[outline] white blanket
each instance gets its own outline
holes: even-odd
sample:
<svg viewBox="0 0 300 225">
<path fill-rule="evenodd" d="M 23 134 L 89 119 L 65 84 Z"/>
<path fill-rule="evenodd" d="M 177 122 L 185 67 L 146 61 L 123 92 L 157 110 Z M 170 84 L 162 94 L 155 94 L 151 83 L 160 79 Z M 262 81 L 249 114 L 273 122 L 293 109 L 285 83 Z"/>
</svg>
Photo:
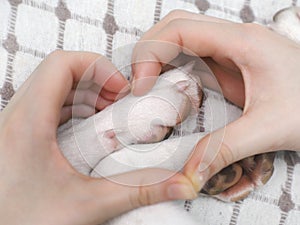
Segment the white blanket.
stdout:
<svg viewBox="0 0 300 225">
<path fill-rule="evenodd" d="M 83 50 L 92 51 L 104 54 L 118 64 L 121 60 L 122 53 L 114 50 L 123 45 L 136 42 L 142 34 L 156 22 L 170 11 L 177 8 L 203 13 L 239 22 L 254 22 L 265 24 L 271 20 L 274 13 L 280 9 L 297 3 L 297 0 L 268 1 L 252 0 L 243 1 L 239 0 L 226 1 L 222 0 L 151 0 L 147 1 L 133 0 L 67 0 L 63 2 L 58 0 L 1 0 L 0 5 L 0 78 L 1 109 L 5 107 L 14 93 L 42 59 L 55 48 L 62 48 L 68 50 Z M 161 207 L 164 214 L 160 214 L 161 222 L 156 224 L 179 224 L 186 224 L 191 223 L 213 225 L 217 224 L 228 225 L 271 224 L 290 225 L 299 224 L 300 218 L 300 154 L 284 152 L 277 154 L 274 174 L 268 184 L 252 193 L 246 200 L 231 204 L 225 203 L 206 197 L 201 197 L 193 201 L 178 201 L 171 203 L 164 203 L 157 206 L 151 206 L 123 215 L 123 219 L 127 217 L 136 218 L 121 224 L 153 224 L 153 218 L 158 216 L 151 209 L 155 207 Z M 218 96 L 207 91 L 208 99 L 216 103 L 211 105 L 211 109 L 205 105 L 201 121 L 203 129 L 211 128 L 212 120 L 209 114 L 218 112 Z M 227 103 L 228 121 L 235 118 L 240 112 L 233 106 Z M 164 204 L 173 204 L 170 208 L 164 207 Z M 117 223 L 122 217 L 112 222 Z M 175 214 L 179 210 L 182 214 Z"/>
</svg>

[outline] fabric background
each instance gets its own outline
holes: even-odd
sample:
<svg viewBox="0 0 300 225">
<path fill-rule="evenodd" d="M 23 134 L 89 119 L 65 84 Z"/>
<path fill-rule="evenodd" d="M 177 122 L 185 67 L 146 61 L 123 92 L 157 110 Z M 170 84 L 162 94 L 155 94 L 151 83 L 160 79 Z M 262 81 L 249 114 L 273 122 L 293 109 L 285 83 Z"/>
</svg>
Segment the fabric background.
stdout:
<svg viewBox="0 0 300 225">
<path fill-rule="evenodd" d="M 147 1 L 133 0 L 87 0 L 83 1 L 77 0 L 46 0 L 42 1 L 34 0 L 0 0 L 0 80 L 1 110 L 5 107 L 15 92 L 47 54 L 56 49 L 75 50 L 83 50 L 101 53 L 113 61 L 115 56 L 113 50 L 123 45 L 136 42 L 143 33 L 169 12 L 174 9 L 183 9 L 227 19 L 238 22 L 254 22 L 262 24 L 266 24 L 270 22 L 274 13 L 282 8 L 294 5 L 298 5 L 297 0 L 266 1 L 256 0 L 151 0 Z M 296 153 L 286 152 L 277 153 L 275 164 L 275 172 L 268 184 L 254 192 L 245 200 L 230 204 L 226 204 L 210 198 L 201 197 L 194 201 L 186 201 L 182 207 L 196 218 L 200 224 L 222 224 L 226 225 L 245 224 L 277 224 L 281 225 L 288 224 L 299 224 L 300 218 L 300 155 Z M 203 110 L 201 118 L 205 118 L 205 110 Z"/>
</svg>

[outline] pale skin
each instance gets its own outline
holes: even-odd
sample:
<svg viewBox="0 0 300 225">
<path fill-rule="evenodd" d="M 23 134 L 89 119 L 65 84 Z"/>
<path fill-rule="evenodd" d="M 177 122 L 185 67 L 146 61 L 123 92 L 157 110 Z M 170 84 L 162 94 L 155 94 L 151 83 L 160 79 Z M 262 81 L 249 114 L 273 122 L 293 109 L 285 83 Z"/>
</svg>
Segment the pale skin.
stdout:
<svg viewBox="0 0 300 225">
<path fill-rule="evenodd" d="M 157 174 L 168 177 L 174 173 L 170 171 L 157 169 L 147 169 L 119 175 L 112 180 L 119 179 L 125 183 L 130 180 L 141 185 L 136 187 L 121 185 L 113 182 L 108 179 L 96 179 L 82 175 L 73 169 L 61 153 L 56 141 L 56 131 L 59 124 L 67 120 L 71 115 L 70 108 L 76 84 L 90 65 L 94 65 L 87 70 L 92 72 L 84 77 L 86 83 L 80 88 L 78 99 L 74 104 L 77 116 L 87 116 L 96 112 L 92 105 L 96 102 L 96 109 L 100 110 L 118 98 L 128 93 L 128 82 L 107 59 L 97 54 L 82 52 L 72 52 L 56 51 L 48 56 L 37 68 L 29 78 L 13 97 L 5 109 L 1 112 L 0 121 L 0 171 L 1 175 L 0 196 L 0 216 L 2 224 L 22 224 L 26 225 L 39 224 L 90 225 L 99 224 L 122 213 L 141 206 L 174 199 L 196 198 L 196 193 L 193 189 L 190 181 L 180 173 L 176 174 L 166 181 L 149 185 L 143 185 L 157 179 Z M 98 96 L 97 92 L 101 85 L 103 89 Z"/>
<path fill-rule="evenodd" d="M 134 78 L 136 84 L 133 88 L 133 94 L 142 95 L 153 85 L 149 82 L 144 84 L 142 78 L 150 76 L 155 80 L 155 76 L 159 74 L 164 63 L 172 60 L 184 49 L 185 53 L 190 54 L 186 49 L 193 51 L 198 56 L 203 57 L 214 73 L 222 89 L 224 96 L 237 105 L 244 108 L 242 117 L 227 126 L 208 135 L 196 145 L 193 154 L 184 169 L 184 174 L 192 181 L 196 191 L 200 190 L 207 180 L 223 168 L 234 162 L 252 155 L 273 151 L 290 149 L 296 151 L 300 149 L 299 133 L 300 129 L 299 107 L 300 89 L 299 63 L 300 59 L 300 46 L 284 37 L 277 34 L 262 26 L 253 24 L 240 24 L 180 10 L 176 10 L 170 13 L 145 34 L 135 48 L 132 61 L 137 63 L 133 64 Z M 172 47 L 165 43 L 172 43 L 180 47 Z"/>
<path fill-rule="evenodd" d="M 176 199 L 192 199 L 210 177 L 226 166 L 238 160 L 255 154 L 282 149 L 300 150 L 300 142 L 298 137 L 300 124 L 299 114 L 300 80 L 299 73 L 300 47 L 291 41 L 257 25 L 250 24 L 244 25 L 176 10 L 169 15 L 146 33 L 141 40 L 155 40 L 172 42 L 193 50 L 197 55 L 204 57 L 218 78 L 226 98 L 244 108 L 244 114 L 240 119 L 227 126 L 224 137 L 222 129 L 214 132 L 198 143 L 192 157 L 184 169 L 183 174 L 178 173 L 164 182 L 148 186 L 142 186 L 158 174 L 165 176 L 174 172 L 164 170 L 150 169 L 123 174 L 121 180 L 135 178 L 140 187 L 121 186 L 106 179 L 97 179 L 84 176 L 75 171 L 62 155 L 56 141 L 56 130 L 58 125 L 70 118 L 74 92 L 73 88 L 90 65 L 101 56 L 92 53 L 56 51 L 44 60 L 15 95 L 0 115 L 0 171 L 1 175 L 0 196 L 0 217 L 4 224 L 70 224 L 74 225 L 99 224 L 122 213 L 141 206 Z M 80 96 L 75 104 L 75 115 L 80 116 L 89 116 L 96 112 L 92 105 L 96 102 L 96 109 L 100 110 L 120 97 L 124 96 L 129 89 L 127 81 L 117 71 L 112 64 L 103 58 L 87 79 L 92 81 L 94 85 L 87 84 L 82 88 Z M 158 75 L 161 69 L 160 61 L 172 60 L 179 52 L 165 51 L 164 60 L 161 60 L 159 52 L 155 52 L 156 48 L 147 49 L 147 44 L 141 52 L 136 45 L 134 62 L 144 59 L 156 59 L 156 63 L 140 63 L 133 66 L 135 81 L 150 75 Z M 141 81 L 133 89 L 134 94 L 141 95 L 151 88 Z M 209 145 L 209 156 L 204 151 L 210 137 L 212 143 L 222 143 L 220 150 L 218 145 Z M 94 93 L 104 85 L 100 95 Z M 199 172 L 199 164 L 207 166 Z"/>
</svg>

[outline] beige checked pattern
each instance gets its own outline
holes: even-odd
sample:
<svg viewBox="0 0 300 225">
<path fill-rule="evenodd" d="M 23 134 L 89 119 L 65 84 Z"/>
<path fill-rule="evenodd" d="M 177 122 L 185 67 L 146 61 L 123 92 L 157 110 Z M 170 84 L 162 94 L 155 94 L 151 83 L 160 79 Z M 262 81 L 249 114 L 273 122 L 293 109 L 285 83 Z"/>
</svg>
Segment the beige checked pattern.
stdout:
<svg viewBox="0 0 300 225">
<path fill-rule="evenodd" d="M 238 22 L 256 22 L 262 24 L 266 24 L 272 20 L 272 15 L 277 11 L 282 8 L 297 4 L 297 0 L 268 1 L 254 0 L 153 0 L 149 1 L 131 0 L 87 0 L 83 1 L 77 0 L 0 0 L 0 80 L 1 110 L 5 107 L 15 92 L 47 54 L 56 49 L 94 51 L 102 54 L 110 59 L 114 59 L 113 49 L 126 44 L 136 42 L 143 33 L 169 12 L 174 9 L 184 9 L 199 13 L 216 16 Z M 225 204 L 215 200 L 203 205 L 200 198 L 194 201 L 186 201 L 183 207 L 199 220 L 203 224 L 222 224 L 226 225 L 245 224 L 275 224 L 270 222 L 276 220 L 278 225 L 291 224 L 299 224 L 300 218 L 300 155 L 292 152 L 278 153 L 275 163 L 276 171 L 271 181 L 262 189 L 254 192 L 247 199 L 232 204 L 228 204 L 220 210 L 215 210 L 217 205 Z M 199 115 L 200 125 L 205 115 L 203 109 Z M 248 214 L 251 210 L 253 214 L 250 221 Z M 268 194 L 269 189 L 273 189 L 272 195 Z M 199 216 L 202 209 L 201 215 L 206 215 L 205 218 Z"/>
</svg>

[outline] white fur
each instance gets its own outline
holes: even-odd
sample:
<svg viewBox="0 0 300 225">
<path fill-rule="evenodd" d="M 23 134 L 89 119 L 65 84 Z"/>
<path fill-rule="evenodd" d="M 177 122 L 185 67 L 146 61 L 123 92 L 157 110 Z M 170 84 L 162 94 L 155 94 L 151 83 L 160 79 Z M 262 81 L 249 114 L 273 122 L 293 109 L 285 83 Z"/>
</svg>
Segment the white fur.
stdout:
<svg viewBox="0 0 300 225">
<path fill-rule="evenodd" d="M 119 151 L 113 153 L 104 158 L 94 169 L 91 174 L 91 175 L 96 177 L 105 176 L 105 177 L 121 173 L 139 169 L 144 168 L 155 167 L 168 169 L 174 171 L 178 171 L 182 169 L 189 155 L 198 141 L 205 136 L 205 133 L 197 133 L 185 136 L 176 138 L 168 139 L 162 142 L 151 144 L 144 144 L 128 146 L 124 148 Z"/>
<path fill-rule="evenodd" d="M 93 127 L 94 120 L 89 119 L 84 122 L 80 122 L 75 124 L 77 135 L 74 135 L 72 129 L 62 129 L 58 134 L 59 143 L 61 148 L 74 167 L 85 174 L 89 174 L 90 166 L 94 165 L 95 169 L 91 174 L 98 177 L 105 175 L 105 176 L 127 171 L 148 166 L 159 166 L 166 168 L 178 170 L 184 165 L 185 161 L 194 145 L 202 136 L 200 135 L 192 135 L 181 138 L 181 142 L 176 139 L 170 139 L 158 144 L 144 145 L 135 145 L 133 150 L 132 146 L 128 146 L 119 151 L 109 155 L 109 157 L 107 152 L 96 151 L 95 149 L 103 149 L 97 138 L 97 133 Z M 156 225 L 160 224 L 169 225 L 179 224 L 192 225 L 198 224 L 182 207 L 183 203 L 178 200 L 173 202 L 161 203 L 156 205 L 143 207 L 124 214 L 114 219 L 107 222 L 106 225 Z M 291 8 L 285 10 L 278 14 L 276 21 L 269 26 L 277 32 L 287 36 L 292 39 L 299 42 L 300 34 L 299 16 L 295 13 L 299 13 L 299 8 Z M 147 112 L 153 108 L 145 108 L 141 107 L 138 111 L 139 115 L 138 119 L 144 119 L 152 114 Z M 186 126 L 190 126 L 196 118 L 190 117 L 184 122 Z M 174 122 L 174 117 L 159 117 L 165 119 L 165 124 Z M 111 128 L 112 122 L 112 118 L 107 121 L 106 129 Z M 171 101 L 175 100 L 175 106 L 177 97 L 175 95 L 167 98 Z M 86 153 L 78 152 L 78 147 L 87 151 Z M 173 108 L 167 106 L 160 113 Z M 153 150 L 145 153 L 144 151 L 153 146 Z M 143 132 L 145 128 L 138 129 L 137 136 L 139 132 Z M 106 113 L 110 114 L 113 109 L 108 109 Z M 178 81 L 176 75 L 171 79 L 175 78 L 174 82 Z M 98 132 L 102 131 L 102 127 L 98 127 Z M 73 146 L 77 142 L 79 146 Z M 169 94 L 176 93 L 171 91 Z M 81 157 L 77 156 L 82 153 Z"/>
<path fill-rule="evenodd" d="M 183 225 L 199 225 L 187 212 L 180 207 L 181 204 L 177 201 L 172 202 L 168 202 L 140 208 L 138 210 L 134 210 L 115 218 L 104 225 L 117 225 L 115 224 L 122 225 L 157 225 L 161 224 L 170 225 L 178 224 Z"/>
<path fill-rule="evenodd" d="M 58 131 L 58 143 L 64 155 L 77 170 L 84 174 L 89 174 L 91 169 L 94 168 L 99 161 L 114 151 L 131 144 L 155 142 L 161 140 L 165 135 L 169 127 L 174 127 L 177 123 L 186 119 L 189 115 L 193 116 L 197 115 L 197 111 L 201 100 L 198 92 L 199 90 L 200 81 L 185 73 L 192 70 L 193 64 L 187 64 L 186 66 L 169 71 L 160 76 L 152 90 L 144 96 L 137 97 L 130 94 L 93 116 L 77 123 L 67 129 L 62 129 Z"/>
<path fill-rule="evenodd" d="M 269 25 L 270 28 L 275 31 L 299 43 L 300 43 L 300 7 L 290 7 L 292 8 L 287 8 L 280 11 L 274 15 L 274 22 Z"/>
</svg>

